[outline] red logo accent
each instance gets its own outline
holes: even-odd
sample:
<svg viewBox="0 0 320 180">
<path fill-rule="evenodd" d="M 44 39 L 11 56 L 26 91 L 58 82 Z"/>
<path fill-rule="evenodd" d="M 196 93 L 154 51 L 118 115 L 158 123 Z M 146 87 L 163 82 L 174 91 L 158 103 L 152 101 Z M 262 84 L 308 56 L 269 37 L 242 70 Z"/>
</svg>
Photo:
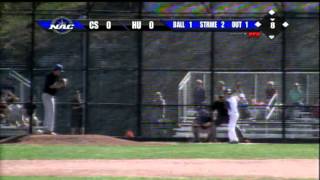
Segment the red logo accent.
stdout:
<svg viewBox="0 0 320 180">
<path fill-rule="evenodd" d="M 250 38 L 259 38 L 261 36 L 261 32 L 247 32 L 247 36 Z"/>
</svg>

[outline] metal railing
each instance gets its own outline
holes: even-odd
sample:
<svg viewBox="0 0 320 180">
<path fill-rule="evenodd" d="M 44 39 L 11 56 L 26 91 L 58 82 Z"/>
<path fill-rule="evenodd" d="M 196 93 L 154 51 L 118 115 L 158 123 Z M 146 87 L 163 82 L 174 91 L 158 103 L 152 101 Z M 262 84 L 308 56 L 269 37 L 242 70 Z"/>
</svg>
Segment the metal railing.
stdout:
<svg viewBox="0 0 320 180">
<path fill-rule="evenodd" d="M 265 119 L 268 120 L 269 120 L 276 108 L 277 107 L 272 105 L 275 103 L 276 103 L 277 98 L 278 94 L 277 93 L 273 95 L 273 96 L 269 101 L 267 106 L 266 107 L 266 114 Z"/>
<path fill-rule="evenodd" d="M 11 69 L 10 70 L 8 75 L 19 83 L 19 96 L 21 101 L 23 102 L 29 97 L 26 97 L 25 88 L 25 87 L 30 88 L 31 88 L 31 81 L 30 81 L 22 75 L 16 71 Z"/>
</svg>

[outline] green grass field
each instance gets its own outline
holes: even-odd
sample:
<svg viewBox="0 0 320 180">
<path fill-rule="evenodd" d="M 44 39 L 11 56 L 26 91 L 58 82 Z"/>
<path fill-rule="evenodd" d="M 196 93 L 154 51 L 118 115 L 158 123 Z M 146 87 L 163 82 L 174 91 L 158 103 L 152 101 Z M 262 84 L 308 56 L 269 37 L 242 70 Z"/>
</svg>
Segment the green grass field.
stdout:
<svg viewBox="0 0 320 180">
<path fill-rule="evenodd" d="M 150 146 L 78 146 L 56 145 L 30 145 L 8 144 L 0 145 L 1 157 L 2 160 L 36 159 L 135 159 L 178 158 L 182 159 L 187 158 L 201 158 L 224 159 L 282 159 L 286 158 L 303 159 L 319 159 L 319 144 L 238 144 L 236 145 L 220 143 L 222 144 L 195 144 L 179 143 L 174 145 Z M 262 178 L 247 178 L 243 177 L 235 178 L 225 178 L 221 179 L 217 178 L 146 178 L 138 177 L 136 178 L 126 177 L 50 177 L 0 177 L 1 180 L 249 180 L 298 180 L 296 179 Z"/>
<path fill-rule="evenodd" d="M 168 158 L 174 159 L 193 158 L 231 159 L 302 159 L 315 159 L 319 158 L 319 144 L 227 144 L 223 143 L 211 144 L 195 144 L 180 143 L 172 145 L 152 146 L 85 146 L 49 145 L 28 145 L 8 144 L 0 145 L 1 154 L 0 155 L 2 160 L 38 159 L 145 159 Z"/>
</svg>

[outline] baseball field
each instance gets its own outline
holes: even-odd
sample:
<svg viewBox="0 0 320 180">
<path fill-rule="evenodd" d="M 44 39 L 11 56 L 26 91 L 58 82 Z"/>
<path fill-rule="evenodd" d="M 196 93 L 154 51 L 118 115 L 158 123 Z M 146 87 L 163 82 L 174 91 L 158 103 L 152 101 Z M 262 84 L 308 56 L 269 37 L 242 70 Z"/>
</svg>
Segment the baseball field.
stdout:
<svg viewBox="0 0 320 180">
<path fill-rule="evenodd" d="M 252 143 L 238 144 L 216 143 L 195 143 L 139 142 L 125 140 L 95 135 L 96 136 L 41 136 L 27 137 L 16 143 L 4 144 L 0 144 L 1 156 L 1 175 L 0 180 L 58 180 L 62 179 L 71 180 L 100 180 L 104 179 L 117 180 L 136 180 L 140 179 L 151 180 L 177 180 L 175 179 L 206 180 L 210 179 L 217 180 L 243 180 L 252 179 L 256 180 L 279 179 L 318 179 L 319 175 L 319 144 L 282 144 Z"/>
</svg>

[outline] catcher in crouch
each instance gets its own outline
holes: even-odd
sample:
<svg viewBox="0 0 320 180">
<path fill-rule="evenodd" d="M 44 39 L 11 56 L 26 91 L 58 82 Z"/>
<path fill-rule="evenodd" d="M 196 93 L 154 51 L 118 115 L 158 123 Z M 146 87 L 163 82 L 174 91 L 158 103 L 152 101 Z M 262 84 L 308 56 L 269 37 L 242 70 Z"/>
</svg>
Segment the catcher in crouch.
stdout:
<svg viewBox="0 0 320 180">
<path fill-rule="evenodd" d="M 205 131 L 207 131 L 208 134 L 207 139 L 208 142 L 212 141 L 214 136 L 214 125 L 212 117 L 210 115 L 209 111 L 204 108 L 198 109 L 197 116 L 193 122 L 192 128 L 194 136 L 194 142 L 199 142 L 199 132 L 200 130 Z"/>
<path fill-rule="evenodd" d="M 198 114 L 198 115 L 193 124 L 193 127 L 194 141 L 197 142 L 199 141 L 199 130 L 204 130 L 208 131 L 208 135 L 207 140 L 208 142 L 212 141 L 215 142 L 217 141 L 216 136 L 216 127 L 221 125 L 222 124 L 226 124 L 229 122 L 228 109 L 228 108 L 223 95 L 219 95 L 219 99 L 212 104 L 211 108 L 211 112 L 208 111 L 204 109 L 201 109 Z M 217 111 L 216 117 L 214 121 L 210 114 L 211 113 L 215 111 Z"/>
<path fill-rule="evenodd" d="M 44 106 L 44 126 L 48 129 L 49 133 L 49 134 L 56 135 L 54 131 L 55 123 L 55 96 L 57 92 L 61 89 L 65 88 L 67 85 L 67 79 L 63 78 L 62 78 L 61 74 L 63 71 L 63 65 L 59 64 L 56 64 L 52 72 L 47 75 L 46 77 L 45 84 L 42 95 L 42 99 Z"/>
</svg>

